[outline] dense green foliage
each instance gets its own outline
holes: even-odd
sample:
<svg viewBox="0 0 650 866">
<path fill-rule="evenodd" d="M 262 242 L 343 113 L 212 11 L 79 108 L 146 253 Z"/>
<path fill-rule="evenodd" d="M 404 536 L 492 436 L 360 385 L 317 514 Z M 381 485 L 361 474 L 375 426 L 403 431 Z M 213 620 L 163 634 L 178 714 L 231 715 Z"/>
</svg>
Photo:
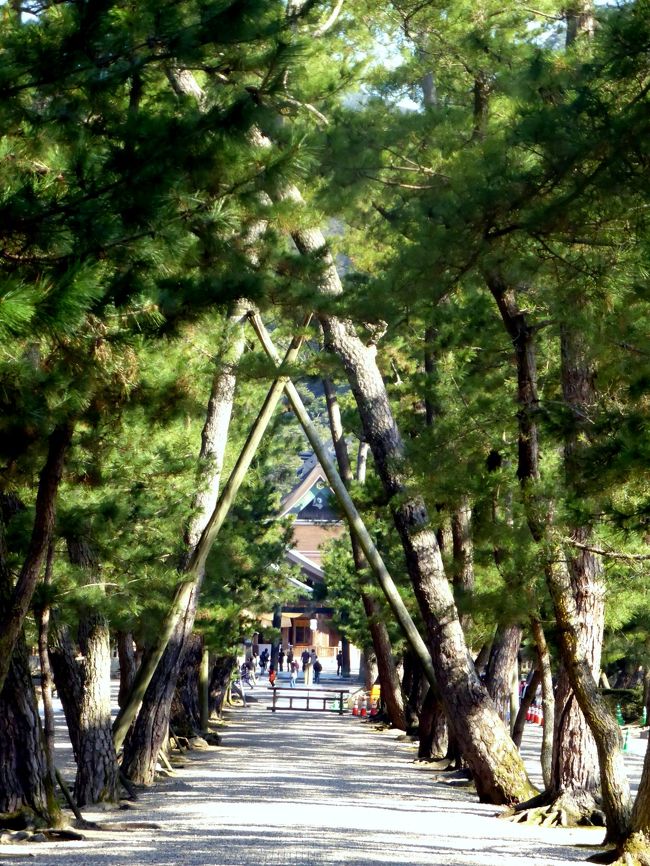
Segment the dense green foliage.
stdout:
<svg viewBox="0 0 650 866">
<path fill-rule="evenodd" d="M 54 597 L 63 609 L 79 602 L 77 575 L 63 555 L 66 534 L 87 534 L 96 549 L 112 623 L 144 637 L 163 612 L 174 585 L 195 484 L 200 431 L 229 300 L 247 296 L 272 318 L 282 338 L 295 328 L 298 315 L 321 306 L 350 317 L 368 339 L 387 323 L 378 352 L 412 468 L 411 479 L 444 532 L 462 501 L 472 503 L 476 591 L 464 604 L 472 617 L 471 644 L 487 642 L 497 620 L 524 622 L 531 611 L 549 616 L 538 551 L 528 532 L 517 470 L 518 405 L 511 344 L 486 285 L 496 275 L 514 289 L 537 339 L 540 400 L 536 416 L 543 440 L 542 488 L 559 532 L 589 522 L 596 548 L 643 555 L 649 529 L 648 278 L 648 6 L 642 0 L 599 10 L 595 36 L 564 49 L 564 19 L 559 4 L 425 3 L 346 4 L 327 32 L 317 30 L 331 11 L 327 4 L 268 2 L 116 2 L 6 3 L 0 9 L 0 485 L 25 505 L 7 524 L 8 564 L 18 570 L 32 521 L 35 489 L 49 433 L 64 419 L 76 424 L 60 498 Z M 298 445 L 284 415 L 278 422 L 231 520 L 210 557 L 201 626 L 217 649 L 226 650 L 240 637 L 242 611 L 267 612 L 284 594 L 286 528 L 268 522 L 291 478 Z M 635 651 L 644 662 L 647 651 L 647 569 L 643 560 L 606 559 L 613 640 L 608 660 Z M 575 418 L 562 394 L 559 339 L 567 327 L 582 335 L 599 395 L 587 418 Z M 346 271 L 344 297 L 324 300 L 313 291 L 322 262 L 299 256 L 287 235 L 326 220 Z M 231 467 L 270 376 L 269 366 L 251 345 L 242 362 L 227 462 Z M 363 643 L 364 624 L 349 556 L 339 549 L 328 560 L 331 594 L 351 636 Z M 372 476 L 366 504 L 383 553 L 412 607 L 401 555 Z M 339 375 L 336 363 L 315 351 L 296 373 Z M 269 199 L 289 181 L 300 184 L 307 205 Z M 581 440 L 568 478 L 558 454 L 572 432 Z M 359 424 L 350 396 L 343 397 L 346 427 L 358 436 Z M 448 544 L 442 552 L 453 575 L 454 555 Z"/>
</svg>

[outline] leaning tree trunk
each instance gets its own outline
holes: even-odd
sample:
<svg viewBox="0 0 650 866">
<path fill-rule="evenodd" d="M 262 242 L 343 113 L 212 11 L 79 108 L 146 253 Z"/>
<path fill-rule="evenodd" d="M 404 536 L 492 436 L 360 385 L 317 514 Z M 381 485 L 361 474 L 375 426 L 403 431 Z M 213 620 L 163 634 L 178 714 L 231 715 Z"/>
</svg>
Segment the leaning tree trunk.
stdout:
<svg viewBox="0 0 650 866">
<path fill-rule="evenodd" d="M 0 826 L 12 813 L 17 821 L 21 812 L 27 825 L 33 822 L 40 826 L 55 826 L 61 823 L 61 814 L 55 797 L 52 776 L 48 769 L 38 712 L 37 702 L 29 668 L 26 648 L 23 640 L 19 639 L 15 646 L 9 670 L 0 694 L 0 805 Z M 17 826 L 14 820 L 12 826 Z"/>
<path fill-rule="evenodd" d="M 191 635 L 190 621 L 194 623 L 199 590 L 199 586 L 194 586 L 191 593 L 190 603 L 179 621 L 160 661 L 145 694 L 145 700 L 134 725 L 131 729 L 124 744 L 122 763 L 122 769 L 127 777 L 138 784 L 147 785 L 153 784 L 158 756 L 166 741 L 168 734 L 172 702 L 184 652 Z"/>
<path fill-rule="evenodd" d="M 11 663 L 13 648 L 19 638 L 50 542 L 54 525 L 57 495 L 62 475 L 66 453 L 72 437 L 73 428 L 71 424 L 66 422 L 56 427 L 49 438 L 47 458 L 39 477 L 32 533 L 23 565 L 7 604 L 3 606 L 0 616 L 0 690 Z"/>
<path fill-rule="evenodd" d="M 192 633 L 203 574 L 202 568 L 188 594 L 186 604 L 177 620 L 171 636 L 145 693 L 137 719 L 124 748 L 123 769 L 128 777 L 141 784 L 152 784 L 159 751 L 166 740 L 175 686 L 181 668 L 183 655 Z M 215 373 L 202 436 L 202 443 L 199 457 L 203 472 L 194 501 L 194 516 L 186 534 L 187 563 L 196 547 L 217 502 L 236 384 L 236 367 L 244 350 L 244 332 L 245 310 L 242 303 L 236 303 L 231 311 L 219 370 Z"/>
</svg>

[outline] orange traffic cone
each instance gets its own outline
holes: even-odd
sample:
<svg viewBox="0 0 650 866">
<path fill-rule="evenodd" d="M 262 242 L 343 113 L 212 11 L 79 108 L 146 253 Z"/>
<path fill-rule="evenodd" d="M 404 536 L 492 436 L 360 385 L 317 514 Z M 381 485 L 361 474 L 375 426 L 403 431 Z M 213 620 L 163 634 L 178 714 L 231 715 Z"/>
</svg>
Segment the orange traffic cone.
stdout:
<svg viewBox="0 0 650 866">
<path fill-rule="evenodd" d="M 370 709 L 370 716 L 376 716 L 378 711 L 377 701 L 375 700 L 371 700 Z"/>
<path fill-rule="evenodd" d="M 540 707 L 538 713 L 538 725 L 543 725 L 544 720 L 543 711 Z"/>
<path fill-rule="evenodd" d="M 362 700 L 360 711 L 360 716 L 362 717 L 366 717 L 367 715 L 367 701 L 364 697 Z"/>
</svg>

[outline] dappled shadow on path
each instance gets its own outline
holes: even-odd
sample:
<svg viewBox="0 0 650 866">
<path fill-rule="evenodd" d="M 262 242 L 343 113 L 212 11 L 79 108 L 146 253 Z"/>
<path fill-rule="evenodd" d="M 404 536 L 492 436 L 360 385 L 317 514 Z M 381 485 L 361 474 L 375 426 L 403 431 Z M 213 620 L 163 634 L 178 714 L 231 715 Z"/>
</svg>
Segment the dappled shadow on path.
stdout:
<svg viewBox="0 0 650 866">
<path fill-rule="evenodd" d="M 143 864 L 198 866 L 310 866 L 314 864 L 352 864 L 358 866 L 389 864 L 464 866 L 556 866 L 583 861 L 586 855 L 575 844 L 598 844 L 603 831 L 528 828 L 496 820 L 497 808 L 479 804 L 472 789 L 445 784 L 438 774 L 413 763 L 417 751 L 412 743 L 399 741 L 396 732 L 379 732 L 373 724 L 333 713 L 268 712 L 266 691 L 258 688 L 259 703 L 229 712 L 221 732 L 223 747 L 187 755 L 179 773 L 144 794 L 136 811 L 119 813 L 119 822 L 156 821 L 163 829 L 90 835 L 88 842 L 29 847 L 36 856 L 29 862 L 54 866 L 136 866 Z M 1 866 L 6 849 L 0 852 Z"/>
</svg>

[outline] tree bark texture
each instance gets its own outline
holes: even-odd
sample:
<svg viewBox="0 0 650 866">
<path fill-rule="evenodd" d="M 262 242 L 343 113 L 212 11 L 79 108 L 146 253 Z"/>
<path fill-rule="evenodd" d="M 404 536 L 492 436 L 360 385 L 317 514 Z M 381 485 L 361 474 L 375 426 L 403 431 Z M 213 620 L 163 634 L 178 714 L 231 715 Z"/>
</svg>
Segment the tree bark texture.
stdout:
<svg viewBox="0 0 650 866">
<path fill-rule="evenodd" d="M 203 654 L 203 640 L 198 634 L 192 634 L 187 641 L 176 686 L 171 713 L 171 725 L 176 733 L 191 737 L 202 731 L 199 695 L 199 685 L 200 671 Z"/>
<path fill-rule="evenodd" d="M 556 676 L 554 730 L 552 759 L 551 790 L 558 794 L 566 790 L 583 789 L 595 795 L 600 787 L 598 759 L 595 741 L 577 701 L 564 666 L 561 665 Z"/>
<path fill-rule="evenodd" d="M 73 427 L 67 423 L 56 427 L 49 438 L 47 458 L 40 474 L 36 501 L 34 523 L 26 557 L 16 584 L 7 603 L 0 616 L 0 690 L 8 672 L 14 646 L 19 637 L 41 570 L 49 545 L 54 525 L 57 495 L 63 471 L 65 456 L 72 437 Z"/>
<path fill-rule="evenodd" d="M 378 668 L 376 655 L 372 646 L 367 646 L 362 654 L 363 680 L 365 690 L 369 692 L 374 684 L 376 683 L 378 676 Z"/>
<path fill-rule="evenodd" d="M 404 708 L 406 725 L 406 730 L 411 733 L 417 733 L 419 726 L 419 715 L 425 687 L 422 669 L 418 657 L 409 647 L 404 654 L 402 686 L 405 702 Z"/>
<path fill-rule="evenodd" d="M 361 596 L 373 644 L 381 689 L 381 697 L 383 706 L 392 726 L 401 730 L 406 730 L 406 721 L 404 713 L 404 704 L 400 681 L 394 659 L 393 650 L 387 628 L 382 616 L 381 608 L 375 598 L 368 592 L 362 589 Z"/>
<path fill-rule="evenodd" d="M 78 639 L 81 656 L 79 666 L 81 681 L 81 699 L 77 707 L 79 735 L 77 758 L 77 771 L 74 792 L 77 804 L 81 806 L 103 801 L 114 802 L 119 799 L 119 769 L 112 734 L 111 705 L 111 655 L 110 634 L 108 620 L 102 611 L 96 608 L 83 607 L 80 613 Z M 71 563 L 81 571 L 83 583 L 101 583 L 100 567 L 94 552 L 87 539 L 81 536 L 69 536 L 66 540 Z"/>
<path fill-rule="evenodd" d="M 62 625 L 53 620 L 50 628 L 49 657 L 57 692 L 61 703 L 66 722 L 75 760 L 78 765 L 81 743 L 80 717 L 79 711 L 83 698 L 83 671 L 81 663 L 77 658 L 77 649 L 71 637 L 68 626 Z"/>
<path fill-rule="evenodd" d="M 202 432 L 199 459 L 200 470 L 193 505 L 193 515 L 186 533 L 186 544 L 189 551 L 193 550 L 198 543 L 201 534 L 217 503 L 230 422 L 235 395 L 237 368 L 245 347 L 245 324 L 248 307 L 245 302 L 238 302 L 233 305 L 222 339 L 212 383 L 205 421 Z"/>
<path fill-rule="evenodd" d="M 506 723 L 510 708 L 510 697 L 514 671 L 518 663 L 518 656 L 522 635 L 522 628 L 516 624 L 506 626 L 499 626 L 492 644 L 485 683 L 488 691 L 503 721 Z"/>
<path fill-rule="evenodd" d="M 191 634 L 191 625 L 194 621 L 198 599 L 199 587 L 194 584 L 189 602 L 184 615 L 180 618 L 146 691 L 142 707 L 125 741 L 122 762 L 122 770 L 129 779 L 138 784 L 153 785 L 158 755 L 166 740 L 168 732 L 172 701 L 183 654 Z"/>
<path fill-rule="evenodd" d="M 451 524 L 453 559 L 453 582 L 456 600 L 460 613 L 460 621 L 465 634 L 471 626 L 471 617 L 467 612 L 463 612 L 468 598 L 472 595 L 475 586 L 474 565 L 473 559 L 474 555 L 471 528 L 471 520 L 472 510 L 468 497 L 464 497 L 458 508 L 452 513 Z"/>
<path fill-rule="evenodd" d="M 136 673 L 137 667 L 133 636 L 131 632 L 118 631 L 116 638 L 117 642 L 118 657 L 120 676 L 120 682 L 118 696 L 118 703 L 119 707 L 123 707 L 132 688 Z"/>
<path fill-rule="evenodd" d="M 446 756 L 449 744 L 447 732 L 447 724 L 442 703 L 433 689 L 429 688 L 423 701 L 419 716 L 418 734 L 419 738 L 418 747 L 418 756 L 419 760 L 441 759 Z"/>
<path fill-rule="evenodd" d="M 77 804 L 81 806 L 104 801 L 115 802 L 119 799 L 119 770 L 112 736 L 110 682 L 111 652 L 108 622 L 101 612 L 85 614 L 83 622 L 80 643 L 83 655 L 83 682 L 82 699 L 79 711 L 81 733 L 77 772 L 74 791 Z"/>
<path fill-rule="evenodd" d="M 214 714 L 221 716 L 224 698 L 228 689 L 232 672 L 236 664 L 236 658 L 232 656 L 223 656 L 217 658 L 213 664 L 210 676 L 208 695 L 209 701 L 209 713 L 211 717 Z"/>
<path fill-rule="evenodd" d="M 0 813 L 11 813 L 29 809 L 44 825 L 57 825 L 60 820 L 60 812 L 54 795 L 53 780 L 48 770 L 35 693 L 31 678 L 24 639 L 19 638 L 15 645 L 7 676 L 0 692 L 0 802 Z"/>
<path fill-rule="evenodd" d="M 525 692 L 522 697 L 512 733 L 513 740 L 519 749 L 521 748 L 527 713 L 534 701 L 536 692 L 541 682 L 541 675 L 538 666 L 533 670 L 533 674 L 527 684 Z"/>
<path fill-rule="evenodd" d="M 51 612 L 50 603 L 46 602 L 40 609 L 35 611 L 38 631 L 38 648 L 41 677 L 40 689 L 43 707 L 43 739 L 47 766 L 53 785 L 55 780 L 54 748 L 55 744 L 55 721 L 52 697 L 53 687 L 53 677 L 48 653 L 49 628 Z M 54 544 L 50 541 L 43 580 L 44 586 L 49 586 L 51 582 L 54 553 Z"/>
</svg>

